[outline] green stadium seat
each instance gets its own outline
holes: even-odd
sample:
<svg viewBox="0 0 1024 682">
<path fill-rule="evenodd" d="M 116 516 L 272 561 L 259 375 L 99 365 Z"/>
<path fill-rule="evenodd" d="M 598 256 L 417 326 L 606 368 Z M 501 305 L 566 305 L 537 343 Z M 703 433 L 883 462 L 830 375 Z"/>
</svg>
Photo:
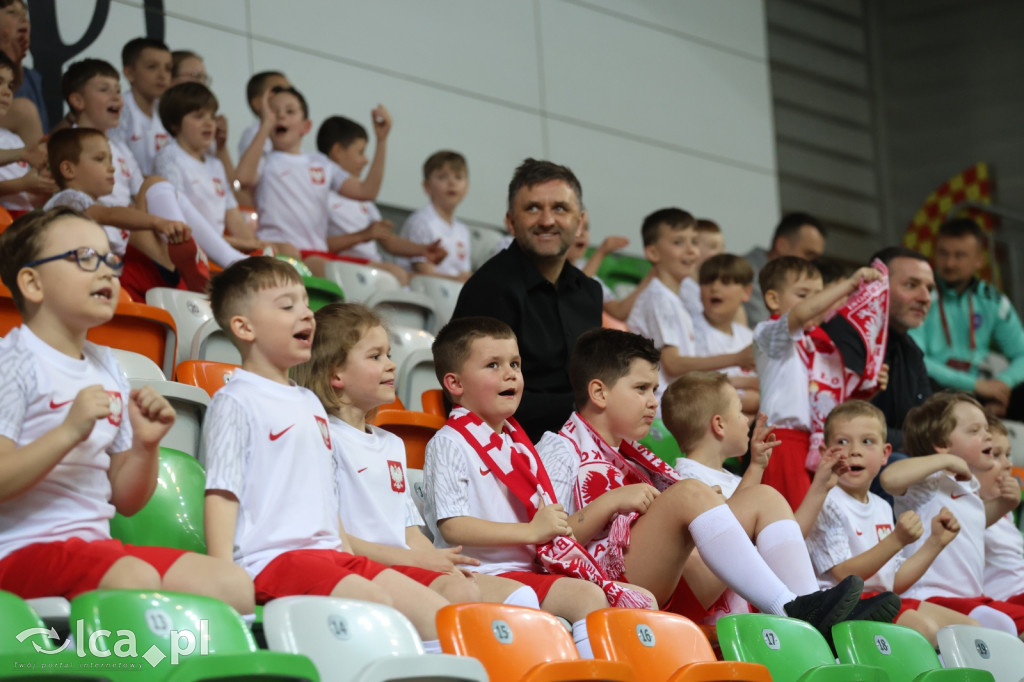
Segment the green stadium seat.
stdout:
<svg viewBox="0 0 1024 682">
<path fill-rule="evenodd" d="M 944 669 L 935 651 L 925 637 L 913 629 L 894 624 L 866 621 L 846 621 L 835 625 L 832 630 L 833 638 L 839 660 L 844 663 L 853 663 L 873 666 L 884 669 L 892 680 L 904 680 L 916 682 L 994 682 L 992 673 L 968 668 Z"/>
</svg>

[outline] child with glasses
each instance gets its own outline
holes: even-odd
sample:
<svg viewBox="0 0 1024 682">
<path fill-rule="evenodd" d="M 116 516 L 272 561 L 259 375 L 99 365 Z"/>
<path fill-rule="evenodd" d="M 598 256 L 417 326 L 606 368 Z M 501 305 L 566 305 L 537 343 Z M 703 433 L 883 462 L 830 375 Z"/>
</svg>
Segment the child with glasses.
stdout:
<svg viewBox="0 0 1024 682">
<path fill-rule="evenodd" d="M 0 588 L 26 598 L 59 595 L 70 599 L 88 590 L 117 588 L 195 592 L 223 599 L 244 614 L 253 610 L 253 586 L 244 571 L 229 562 L 177 549 L 125 545 L 111 538 L 109 523 L 115 512 L 131 516 L 147 503 L 157 484 L 159 442 L 172 425 L 176 414 L 167 401 L 150 387 L 131 389 L 111 350 L 86 341 L 87 331 L 112 319 L 120 292 L 120 257 L 112 252 L 104 231 L 84 214 L 65 207 L 31 213 L 15 221 L 0 237 L 0 275 L 24 321 L 0 342 Z"/>
</svg>

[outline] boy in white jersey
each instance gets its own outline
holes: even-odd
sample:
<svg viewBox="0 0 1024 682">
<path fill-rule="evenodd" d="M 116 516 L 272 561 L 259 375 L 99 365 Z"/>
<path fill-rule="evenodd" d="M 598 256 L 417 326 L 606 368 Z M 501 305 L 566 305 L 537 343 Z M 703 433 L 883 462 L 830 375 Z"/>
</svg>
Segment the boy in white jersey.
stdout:
<svg viewBox="0 0 1024 682">
<path fill-rule="evenodd" d="M 472 273 L 470 261 L 470 236 L 467 226 L 455 217 L 457 207 L 465 197 L 468 187 L 468 170 L 465 158 L 462 154 L 449 150 L 441 150 L 428 157 L 423 166 L 423 187 L 430 200 L 429 204 L 411 214 L 402 226 L 401 236 L 413 242 L 427 245 L 439 240 L 447 255 L 442 261 L 435 263 L 422 256 L 413 257 L 408 265 L 414 273 L 441 277 L 463 282 L 467 280 Z"/>
<path fill-rule="evenodd" d="M 984 593 L 985 529 L 1019 504 L 1019 495 L 1014 499 L 1007 495 L 984 501 L 979 494 L 980 484 L 974 474 L 986 472 L 995 467 L 992 455 L 992 441 L 985 412 L 974 398 L 967 394 L 945 391 L 931 396 L 921 405 L 909 410 L 904 423 L 904 442 L 909 458 L 888 465 L 879 478 L 883 489 L 893 495 L 895 512 L 899 514 L 908 509 L 915 510 L 925 524 L 947 507 L 961 524 L 962 531 L 933 562 L 929 570 L 905 593 L 908 597 L 930 601 L 972 616 L 985 625 L 1020 632 L 1024 627 L 1024 606 L 1006 601 L 996 601 Z M 1013 620 L 1011 625 L 1005 618 L 991 619 L 975 611 L 977 606 L 988 606 Z M 915 552 L 924 541 L 920 539 L 903 549 L 905 555 Z"/>
<path fill-rule="evenodd" d="M 166 44 L 154 38 L 140 37 L 128 41 L 122 49 L 123 74 L 131 86 L 124 99 L 125 106 L 116 130 L 118 137 L 129 148 L 143 173 L 151 176 L 154 172 L 154 160 L 157 153 L 170 142 L 171 137 L 162 124 L 157 113 L 159 99 L 171 84 L 172 54 Z"/>
<path fill-rule="evenodd" d="M 768 262 L 759 273 L 759 282 L 771 319 L 760 323 L 754 329 L 754 354 L 760 387 L 760 403 L 781 442 L 765 472 L 764 482 L 780 491 L 794 509 L 798 508 L 810 485 L 811 477 L 807 469 L 815 423 L 823 423 L 828 412 L 844 398 L 836 395 L 840 388 L 845 388 L 841 356 L 817 325 L 827 313 L 841 305 L 862 283 L 883 279 L 882 273 L 872 268 L 861 268 L 850 277 L 824 288 L 820 272 L 810 261 L 794 256 L 783 256 Z M 818 368 L 827 356 L 836 361 L 824 366 L 838 375 L 823 379 Z M 812 415 L 820 415 L 820 421 L 813 420 Z M 816 377 L 812 386 L 812 369 Z"/>
<path fill-rule="evenodd" d="M 582 657 L 593 657 L 586 628 L 585 615 L 608 605 L 655 608 L 654 598 L 645 590 L 611 580 L 572 537 L 565 512 L 554 496 L 549 479 L 531 442 L 513 417 L 524 391 L 518 346 L 512 328 L 495 318 L 467 317 L 453 320 L 440 330 L 432 347 L 436 373 L 443 389 L 454 405 L 448 420 L 427 445 L 424 474 L 425 516 L 439 548 L 462 547 L 465 553 L 481 561 L 479 571 L 522 582 L 535 590 L 542 609 L 570 620 L 574 639 Z"/>
<path fill-rule="evenodd" d="M 435 265 L 448 256 L 439 238 L 430 243 L 420 244 L 401 237 L 393 232 L 394 223 L 383 219 L 374 202 L 353 200 L 339 194 L 329 196 L 329 222 L 327 236 L 328 250 L 341 256 L 363 259 L 372 265 L 390 272 L 404 285 L 409 284 L 410 272 L 399 265 L 381 260 L 381 249 L 392 255 L 402 257 L 422 256 Z M 365 153 L 368 137 L 365 128 L 356 122 L 342 116 L 331 116 L 322 123 L 317 134 L 317 146 L 320 151 L 353 177 L 359 177 L 369 162 Z"/>
<path fill-rule="evenodd" d="M 294 257 L 299 257 L 298 251 L 286 243 L 270 243 L 257 239 L 254 231 L 240 211 L 222 161 L 209 151 L 217 130 L 217 99 L 204 84 L 193 82 L 186 82 L 170 87 L 158 103 L 161 121 L 174 140 L 156 154 L 155 165 L 157 173 L 168 180 L 178 191 L 180 204 L 188 209 L 188 219 L 198 243 L 214 262 L 224 267 L 244 257 L 251 251 L 259 251 L 268 247 Z"/>
<path fill-rule="evenodd" d="M 43 203 L 57 189 L 51 178 L 45 177 L 36 169 L 31 167 L 29 160 L 35 160 L 38 164 L 38 156 L 26 148 L 23 140 L 16 133 L 0 127 L 0 150 L 10 150 L 8 158 L 0 158 L 0 204 L 9 211 L 20 213 L 28 211 Z M 10 108 L 13 99 L 15 74 L 16 67 L 4 53 L 0 51 L 0 120 L 6 115 Z"/>
<path fill-rule="evenodd" d="M 827 417 L 819 479 L 826 479 L 821 486 L 813 485 L 800 509 L 814 517 L 813 526 L 807 538 L 808 550 L 822 586 L 832 585 L 852 573 L 864 578 L 866 594 L 889 590 L 904 592 L 926 572 L 935 559 L 960 531 L 959 523 L 948 509 L 943 509 L 930 520 L 930 533 L 913 554 L 901 554 L 904 547 L 923 537 L 924 527 L 918 514 L 911 510 L 905 511 L 894 521 L 892 508 L 881 498 L 870 492 L 871 483 L 888 459 L 892 447 L 886 442 L 886 420 L 880 410 L 866 401 L 850 400 L 836 407 Z M 919 630 L 935 647 L 937 629 L 948 625 L 979 623 L 973 619 L 939 605 L 903 597 L 900 611 L 893 622 Z M 826 473 L 832 460 L 838 460 L 840 464 Z M 825 495 L 817 494 L 820 486 Z"/>
<path fill-rule="evenodd" d="M 109 521 L 116 511 L 131 516 L 145 505 L 157 484 L 158 444 L 176 417 L 168 402 L 150 387 L 131 390 L 111 350 L 85 341 L 88 330 L 113 318 L 119 292 L 120 258 L 112 252 L 102 228 L 77 211 L 60 208 L 26 215 L 8 227 L 0 239 L 0 274 L 22 316 L 23 324 L 0 341 L 0 541 L 0 588 L 27 598 L 60 595 L 70 598 L 96 588 L 162 589 L 195 592 L 221 598 L 245 614 L 253 609 L 252 585 L 243 572 L 226 562 L 176 549 L 126 546 L 110 537 Z"/>
<path fill-rule="evenodd" d="M 735 320 L 752 293 L 753 268 L 744 258 L 731 254 L 720 253 L 709 258 L 701 264 L 698 277 L 702 307 L 701 313 L 693 318 L 697 356 L 712 356 L 738 352 L 752 345 L 753 331 Z M 752 423 L 756 417 L 760 406 L 759 385 L 756 373 L 750 368 L 733 366 L 720 369 L 729 377 L 730 383 L 738 390 L 743 406 L 743 411 Z"/>
<path fill-rule="evenodd" d="M 698 260 L 693 272 L 683 280 L 679 293 L 691 317 L 696 321 L 704 309 L 700 292 L 699 269 L 709 258 L 724 252 L 724 239 L 720 228 L 715 222 L 709 219 L 696 219 L 697 245 L 699 253 Z M 745 316 L 738 316 L 737 321 L 745 324 Z"/>
<path fill-rule="evenodd" d="M 349 542 L 339 522 L 337 484 L 328 417 L 315 394 L 289 380 L 289 369 L 309 360 L 315 322 L 301 278 L 293 266 L 274 258 L 258 256 L 236 262 L 212 281 L 210 296 L 214 317 L 242 353 L 242 366 L 213 398 L 202 426 L 207 456 L 205 527 L 209 555 L 237 562 L 254 580 L 257 604 L 287 595 L 312 594 L 355 598 L 392 605 L 408 616 L 433 651 L 437 651 L 435 614 L 446 603 L 439 595 L 378 563 L 351 554 Z"/>
<path fill-rule="evenodd" d="M 578 409 L 557 434 L 546 434 L 537 446 L 558 498 L 565 505 L 573 535 L 612 576 L 628 575 L 631 581 L 652 591 L 666 610 L 706 617 L 707 609 L 728 587 L 764 612 L 806 619 L 828 637 L 834 623 L 849 617 L 867 617 L 895 610 L 899 600 L 890 594 L 863 603 L 854 614 L 863 583 L 855 576 L 828 592 L 819 592 L 800 530 L 780 495 L 765 486 L 749 486 L 726 501 L 720 492 L 695 479 L 683 479 L 635 440 L 645 436 L 654 417 L 658 352 L 649 339 L 618 330 L 594 329 L 581 335 L 570 359 L 569 373 Z M 706 422 L 686 431 L 677 428 L 683 447 L 735 454 L 746 451 L 748 426 L 739 408 L 739 400 L 733 391 L 726 410 L 719 405 Z M 763 440 L 758 449 L 773 445 Z"/>
<path fill-rule="evenodd" d="M 208 268 L 202 259 L 194 240 L 183 232 L 184 218 L 173 187 L 159 176 L 144 177 L 132 153 L 114 132 L 119 121 L 124 103 L 116 70 L 107 61 L 87 59 L 69 65 L 62 76 L 61 89 L 76 127 L 95 128 L 107 136 L 114 164 L 114 186 L 111 192 L 96 199 L 99 204 L 110 207 L 133 207 L 164 219 L 177 227 L 170 233 L 157 234 L 154 230 L 131 231 L 125 236 L 117 229 L 108 229 L 108 236 L 115 251 L 125 254 L 126 268 L 121 284 L 135 299 L 144 300 L 145 290 L 159 286 L 176 287 L 183 278 L 188 289 L 204 292 L 208 282 Z"/>
<path fill-rule="evenodd" d="M 256 119 L 253 123 L 243 130 L 240 137 L 236 157 L 240 160 L 259 131 L 261 124 L 261 118 L 260 109 L 266 92 L 275 88 L 290 88 L 291 84 L 285 75 L 278 71 L 263 71 L 255 74 L 247 81 L 246 90 L 246 96 L 249 107 Z M 262 149 L 262 159 L 274 149 L 269 138 L 264 141 Z"/>
<path fill-rule="evenodd" d="M 371 112 L 377 141 L 373 161 L 365 178 L 352 176 L 320 152 L 305 154 L 301 151 L 302 138 L 310 132 L 312 124 L 308 117 L 308 106 L 302 94 L 293 88 L 275 88 L 265 92 L 262 100 L 260 128 L 237 165 L 236 176 L 243 187 L 255 187 L 259 219 L 258 236 L 264 240 L 287 242 L 298 248 L 314 274 L 322 276 L 325 260 L 334 257 L 327 251 L 328 197 L 335 192 L 356 200 L 374 200 L 379 191 L 383 177 L 387 137 L 391 127 L 391 120 L 386 108 L 379 106 Z M 264 143 L 269 139 L 274 150 L 265 157 L 262 169 L 258 168 Z"/>
<path fill-rule="evenodd" d="M 374 559 L 434 590 L 450 602 L 475 601 L 496 601 L 539 608 L 535 592 L 518 582 L 484 574 L 467 574 L 464 567 L 478 566 L 480 561 L 462 554 L 460 547 L 437 550 L 419 528 L 424 525 L 407 484 L 405 447 L 400 438 L 366 422 L 368 414 L 395 400 L 395 363 L 390 360 L 390 343 L 382 319 L 366 307 L 356 304 L 337 303 L 322 307 L 315 315 L 318 332 L 314 340 L 311 360 L 296 368 L 295 380 L 317 394 L 329 414 L 332 444 L 338 475 L 341 520 L 355 553 Z"/>
<path fill-rule="evenodd" d="M 985 530 L 985 559 L 984 582 L 985 594 L 997 599 L 1020 603 L 1024 602 L 1024 538 L 1014 523 L 1012 513 L 1008 513 Z M 989 428 L 992 438 L 992 454 L 996 466 L 988 471 L 979 473 L 977 477 L 981 486 L 980 493 L 983 499 L 995 499 L 1005 494 L 1009 495 L 1016 494 L 1019 500 L 1020 482 L 1011 474 L 1010 445 L 1006 426 L 989 413 Z"/>
<path fill-rule="evenodd" d="M 672 380 L 693 370 L 715 370 L 733 366 L 748 368 L 753 367 L 753 355 L 749 346 L 737 352 L 721 355 L 698 357 L 692 319 L 679 294 L 683 280 L 694 272 L 699 256 L 694 217 L 680 208 L 665 208 L 648 215 L 642 223 L 641 230 L 645 256 L 652 265 L 653 279 L 637 298 L 627 319 L 627 325 L 631 331 L 650 338 L 660 353 L 659 379 L 656 397 L 659 403 L 656 415 L 660 416 L 660 397 Z"/>
</svg>

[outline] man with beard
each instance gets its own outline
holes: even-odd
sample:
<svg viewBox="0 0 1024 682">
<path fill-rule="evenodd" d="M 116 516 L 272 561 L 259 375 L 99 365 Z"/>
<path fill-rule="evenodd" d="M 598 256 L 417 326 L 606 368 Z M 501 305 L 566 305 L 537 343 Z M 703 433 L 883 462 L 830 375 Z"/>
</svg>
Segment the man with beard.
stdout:
<svg viewBox="0 0 1024 682">
<path fill-rule="evenodd" d="M 602 295 L 600 285 L 567 261 L 567 251 L 577 236 L 582 218 L 582 191 L 579 181 L 568 167 L 530 158 L 524 161 L 516 170 L 509 186 L 505 224 L 515 240 L 510 246 L 487 261 L 464 285 L 452 317 L 487 316 L 498 318 L 511 326 L 517 335 L 525 383 L 523 399 L 515 417 L 535 443 L 545 431 L 558 431 L 573 411 L 573 394 L 567 371 L 569 357 L 577 339 L 584 331 L 601 325 Z"/>
</svg>

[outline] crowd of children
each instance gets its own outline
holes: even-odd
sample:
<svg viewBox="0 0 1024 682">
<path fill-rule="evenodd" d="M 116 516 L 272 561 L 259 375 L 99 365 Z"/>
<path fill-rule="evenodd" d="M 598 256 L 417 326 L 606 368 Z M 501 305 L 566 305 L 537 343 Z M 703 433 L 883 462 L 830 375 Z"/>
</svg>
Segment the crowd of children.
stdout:
<svg viewBox="0 0 1024 682">
<path fill-rule="evenodd" d="M 7 209 L 25 213 L 0 236 L 0 275 L 24 321 L 0 342 L 0 588 L 27 597 L 77 594 L 96 588 L 160 588 L 213 594 L 245 614 L 271 599 L 294 594 L 334 595 L 392 604 L 412 621 L 430 651 L 438 651 L 435 613 L 447 603 L 484 600 L 539 608 L 566 618 L 581 654 L 591 655 L 585 616 L 606 605 L 670 610 L 704 622 L 751 609 L 802 618 L 829 637 L 832 624 L 849 619 L 891 620 L 917 629 L 933 643 L 944 624 L 979 623 L 1017 633 L 1024 630 L 1024 541 L 1012 521 L 1021 486 L 1010 474 L 1006 428 L 967 393 L 939 393 L 908 413 L 902 431 L 908 458 L 891 463 L 885 415 L 865 400 L 886 389 L 887 270 L 881 263 L 826 282 L 816 264 L 796 256 L 775 257 L 756 273 L 746 259 L 726 252 L 722 229 L 679 208 L 658 209 L 643 220 L 639 233 L 651 274 L 622 299 L 604 287 L 604 308 L 631 330 L 593 329 L 576 339 L 567 365 L 575 409 L 561 428 L 532 441 L 514 417 L 525 389 L 517 336 L 507 324 L 489 317 L 459 317 L 440 330 L 433 345 L 435 371 L 452 412 L 426 448 L 423 515 L 413 501 L 402 440 L 368 423 L 377 408 L 395 401 L 395 370 L 385 321 L 359 304 L 337 303 L 312 313 L 301 276 L 275 253 L 300 258 L 318 275 L 336 258 L 378 264 L 406 285 L 414 273 L 464 281 L 471 275 L 469 230 L 455 215 L 468 189 L 468 161 L 456 151 L 439 150 L 423 164 L 423 187 L 430 201 L 396 232 L 374 204 L 383 180 L 391 116 L 382 105 L 370 112 L 375 150 L 367 160 L 368 129 L 344 116 L 328 116 L 316 132 L 317 153 L 301 152 L 313 125 L 304 96 L 278 71 L 253 76 L 245 94 L 258 121 L 243 133 L 236 166 L 226 148 L 226 129 L 200 55 L 141 38 L 124 45 L 121 67 L 131 89 L 122 97 L 119 72 L 107 62 L 90 58 L 68 65 L 61 84 L 69 119 L 48 138 L 45 153 L 0 129 L 0 194 Z M 204 419 L 207 555 L 123 544 L 110 536 L 109 519 L 141 510 L 155 489 L 159 442 L 176 418 L 171 405 L 151 388 L 130 389 L 111 351 L 86 340 L 87 331 L 111 319 L 120 295 L 141 299 L 155 286 L 209 291 L 214 318 L 242 354 L 242 366 L 213 398 Z M 819 322 L 842 316 L 865 340 L 864 366 L 852 372 Z M 609 237 L 588 256 L 587 218 L 568 256 L 593 278 L 603 257 L 629 242 Z M 640 443 L 659 417 L 687 455 L 670 467 Z M 750 329 L 744 309 L 757 284 L 771 317 Z M 9 106 L 15 67 L 0 53 L 0 117 Z M 877 476 L 896 508 L 869 490 Z M 255 226 L 239 208 L 251 200 L 258 210 Z M 747 455 L 742 476 L 725 465 Z"/>
</svg>

